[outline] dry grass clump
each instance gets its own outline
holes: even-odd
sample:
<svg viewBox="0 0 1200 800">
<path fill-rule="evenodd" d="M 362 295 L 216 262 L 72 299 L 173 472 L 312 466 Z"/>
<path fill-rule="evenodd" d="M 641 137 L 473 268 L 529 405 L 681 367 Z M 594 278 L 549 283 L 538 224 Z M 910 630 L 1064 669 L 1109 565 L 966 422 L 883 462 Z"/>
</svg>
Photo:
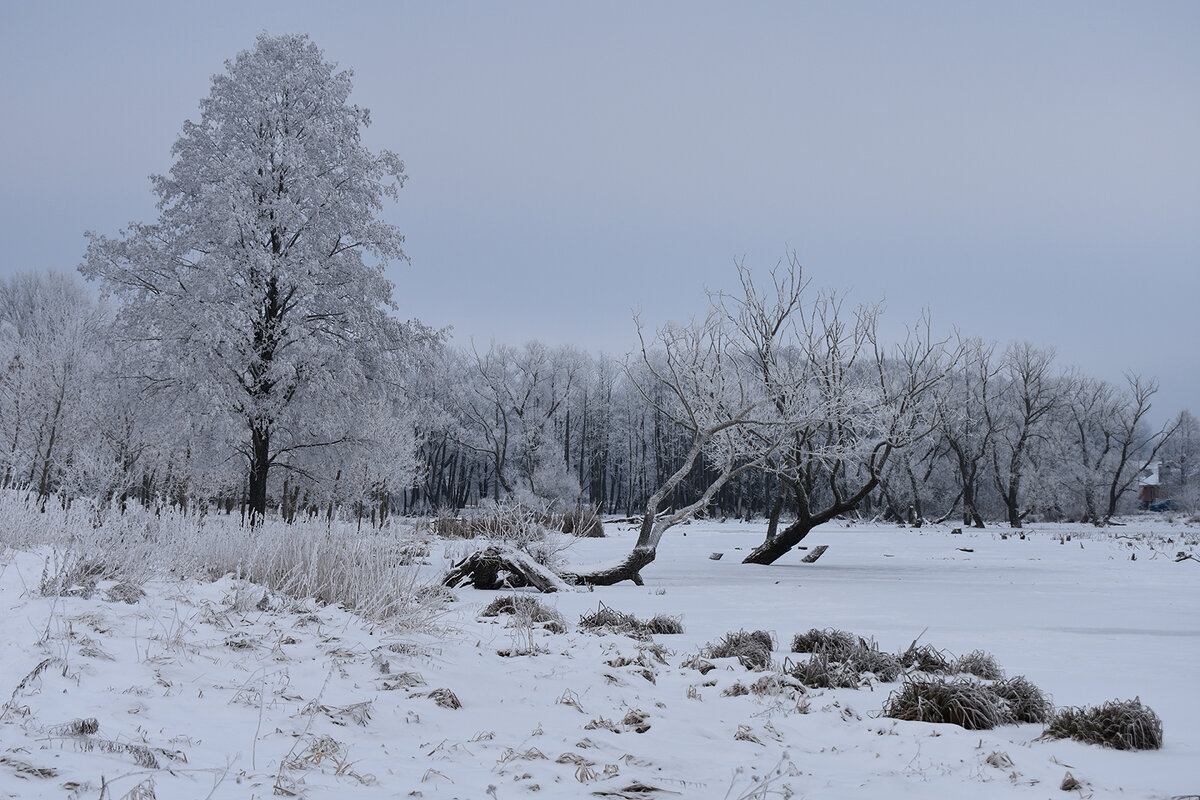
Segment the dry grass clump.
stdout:
<svg viewBox="0 0 1200 800">
<path fill-rule="evenodd" d="M 736 657 L 747 669 L 766 669 L 770 664 L 770 654 L 773 648 L 773 643 L 770 633 L 761 630 L 750 632 L 740 630 L 728 633 L 715 643 L 708 643 L 702 650 L 702 655 L 706 658 L 727 658 Z"/>
<path fill-rule="evenodd" d="M 1120 750 L 1161 749 L 1163 741 L 1163 729 L 1161 720 L 1155 712 L 1136 698 L 1128 701 L 1109 701 L 1098 707 L 1082 707 L 1061 709 L 1051 718 L 1043 736 L 1056 739 L 1069 738 L 1086 743 L 1095 744 Z"/>
<path fill-rule="evenodd" d="M 792 643 L 791 651 L 795 653 L 824 653 L 834 660 L 843 661 L 851 654 L 860 647 L 861 642 L 860 638 L 849 632 L 832 628 L 820 629 L 814 628 L 803 634 L 796 634 Z"/>
<path fill-rule="evenodd" d="M 534 512 L 518 504 L 498 503 L 462 515 L 452 512 L 443 512 L 431 519 L 431 526 L 435 534 L 442 538 L 472 539 L 481 537 L 508 540 L 525 536 L 532 527 L 541 527 Z"/>
<path fill-rule="evenodd" d="M 581 537 L 599 538 L 604 536 L 603 524 L 596 509 L 590 506 L 560 511 L 554 511 L 530 506 L 517 501 L 502 501 L 498 503 L 488 503 L 477 509 L 466 510 L 461 514 L 455 511 L 442 511 L 429 521 L 434 533 L 447 538 L 509 538 L 517 532 L 535 526 Z"/>
<path fill-rule="evenodd" d="M 966 679 L 933 678 L 908 680 L 887 699 L 882 712 L 884 716 L 902 720 L 954 724 L 969 730 L 988 730 L 1007 722 L 1009 718 L 1005 704 L 988 686 Z"/>
<path fill-rule="evenodd" d="M 882 682 L 891 682 L 898 679 L 903 670 L 899 659 L 891 654 L 880 650 L 875 642 L 855 635 L 849 632 L 830 628 L 822 629 L 814 628 L 803 634 L 797 634 L 792 641 L 792 652 L 822 655 L 834 673 L 831 678 L 836 686 L 857 686 L 861 681 L 860 673 L 869 672 Z M 814 682 L 812 686 L 825 685 L 826 664 L 811 663 L 803 668 Z"/>
<path fill-rule="evenodd" d="M 785 662 L 784 671 L 807 688 L 858 688 L 862 682 L 861 675 L 850 662 L 834 661 L 826 653 L 817 652 L 807 659 L 796 663 Z"/>
<path fill-rule="evenodd" d="M 597 610 L 581 616 L 579 623 L 581 627 L 593 629 L 605 629 L 639 638 L 657 634 L 665 635 L 682 634 L 684 630 L 680 618 L 659 614 L 648 620 L 640 620 L 634 615 L 610 608 L 601 602 Z"/>
<path fill-rule="evenodd" d="M 250 534 L 233 520 L 216 518 L 184 538 L 178 574 L 188 572 L 218 576 L 231 573 L 267 589 L 293 598 L 313 598 L 326 605 L 340 605 L 366 618 L 417 629 L 431 629 L 444 608 L 442 597 L 424 590 L 426 583 L 413 566 L 404 565 L 389 557 L 402 533 L 388 531 L 374 536 L 362 536 L 352 524 L 328 525 L 317 522 L 298 522 L 291 525 L 268 520 Z"/>
<path fill-rule="evenodd" d="M 1010 720 L 1019 723 L 1045 723 L 1049 717 L 1052 710 L 1052 703 L 1040 688 L 1022 676 L 1015 677 L 998 681 L 990 687 L 993 693 L 1006 702 Z"/>
<path fill-rule="evenodd" d="M 539 601 L 535 596 L 528 594 L 503 595 L 494 599 L 480 612 L 480 616 L 489 617 L 495 617 L 504 614 L 526 617 L 533 623 L 565 623 L 562 615 L 555 609 Z"/>
<path fill-rule="evenodd" d="M 867 672 L 872 673 L 878 681 L 888 683 L 896 681 L 902 675 L 903 669 L 899 659 L 895 655 L 881 650 L 872 642 L 864 642 L 861 646 L 851 653 L 847 661 L 848 665 L 858 672 L 862 673 Z"/>
<path fill-rule="evenodd" d="M 751 693 L 761 697 L 774 696 L 785 694 L 795 695 L 804 694 L 805 688 L 802 683 L 786 674 L 776 673 L 768 673 L 757 679 L 749 688 Z"/>
<path fill-rule="evenodd" d="M 993 655 L 981 650 L 975 650 L 970 653 L 959 658 L 952 665 L 953 672 L 971 674 L 983 679 L 993 681 L 1002 680 L 1005 676 L 1004 670 L 1000 666 Z"/>
<path fill-rule="evenodd" d="M 121 581 L 106 589 L 104 597 L 105 601 L 112 603 L 121 602 L 132 605 L 138 603 L 146 594 L 144 590 L 139 586 L 133 583 L 126 581 Z"/>
<path fill-rule="evenodd" d="M 905 669 L 911 668 L 915 670 L 932 674 L 945 674 L 952 671 L 952 664 L 950 660 L 943 652 L 929 645 L 917 647 L 914 641 L 907 650 L 900 654 L 899 661 Z"/>
<path fill-rule="evenodd" d="M 39 590 L 49 594 L 86 594 L 95 590 L 99 581 L 110 580 L 138 587 L 154 577 L 214 579 L 228 573 L 290 598 L 313 598 L 326 605 L 340 604 L 368 619 L 407 629 L 433 630 L 444 609 L 441 599 L 421 594 L 425 582 L 414 568 L 398 563 L 397 549 L 413 541 L 409 528 L 391 525 L 365 536 L 355 524 L 324 520 L 287 523 L 270 518 L 252 530 L 241 525 L 234 515 L 184 513 L 172 508 L 104 507 L 78 500 L 65 509 L 60 503 L 24 502 L 10 492 L 0 492 L 0 517 L 7 522 L 0 534 L 0 545 L 22 548 L 47 547 L 49 553 Z M 114 603 L 135 599 L 135 592 L 114 587 Z"/>
<path fill-rule="evenodd" d="M 569 510 L 560 515 L 556 527 L 564 533 L 584 538 L 603 538 L 605 534 L 603 524 L 595 508 L 588 506 Z"/>
<path fill-rule="evenodd" d="M 440 688 L 429 692 L 426 696 L 434 700 L 437 705 L 441 707 L 453 710 L 462 708 L 461 703 L 453 691 L 447 688 Z"/>
<path fill-rule="evenodd" d="M 532 508 L 517 502 L 504 501 L 460 514 L 455 511 L 442 511 L 430 520 L 430 528 L 438 537 L 463 539 L 486 538 L 507 541 L 526 538 L 531 532 L 552 530 L 579 537 L 600 538 L 605 535 L 602 521 L 595 508 L 589 506 L 558 512 Z"/>
</svg>

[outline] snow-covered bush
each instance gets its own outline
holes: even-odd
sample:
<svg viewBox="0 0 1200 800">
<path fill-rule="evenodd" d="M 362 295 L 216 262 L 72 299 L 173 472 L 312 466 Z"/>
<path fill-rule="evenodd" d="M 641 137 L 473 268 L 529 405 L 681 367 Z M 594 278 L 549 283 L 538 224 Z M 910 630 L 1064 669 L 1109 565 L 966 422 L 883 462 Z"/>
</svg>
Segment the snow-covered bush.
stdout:
<svg viewBox="0 0 1200 800">
<path fill-rule="evenodd" d="M 555 609 L 539 601 L 535 596 L 527 594 L 501 595 L 492 601 L 480 612 L 480 616 L 487 617 L 495 617 L 503 614 L 528 616 L 532 623 L 552 623 L 562 626 L 565 622 L 561 614 Z"/>
</svg>

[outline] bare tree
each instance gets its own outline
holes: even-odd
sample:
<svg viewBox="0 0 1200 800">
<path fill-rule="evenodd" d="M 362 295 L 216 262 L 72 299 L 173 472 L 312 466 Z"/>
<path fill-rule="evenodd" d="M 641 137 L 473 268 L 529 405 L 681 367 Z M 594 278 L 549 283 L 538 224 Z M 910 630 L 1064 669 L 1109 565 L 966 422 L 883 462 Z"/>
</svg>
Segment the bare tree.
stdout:
<svg viewBox="0 0 1200 800">
<path fill-rule="evenodd" d="M 1192 413 L 1186 409 L 1179 414 L 1176 423 L 1176 432 L 1163 449 L 1162 454 L 1168 485 L 1175 503 L 1180 507 L 1195 511 L 1200 487 L 1197 480 L 1200 473 L 1200 423 Z"/>
<path fill-rule="evenodd" d="M 1020 528 L 1026 512 L 1021 507 L 1023 482 L 1034 444 L 1047 435 L 1053 412 L 1065 402 L 1065 382 L 1051 372 L 1055 353 L 1052 348 L 1039 348 L 1027 342 L 1010 344 L 1001 360 L 1001 374 L 1005 381 L 997 402 L 997 412 L 991 416 L 995 428 L 991 450 L 995 483 L 1005 507 L 1007 520 L 1012 528 Z"/>
<path fill-rule="evenodd" d="M 1085 378 L 1077 379 L 1068 408 L 1072 419 L 1076 481 L 1081 491 L 1084 507 L 1083 520 L 1098 525 L 1108 525 L 1117 513 L 1119 501 L 1137 479 L 1140 472 L 1156 460 L 1159 451 L 1170 439 L 1179 425 L 1178 417 L 1155 431 L 1147 425 L 1147 417 L 1152 407 L 1151 400 L 1158 388 L 1157 382 L 1132 373 L 1126 375 L 1126 389 L 1120 392 L 1106 382 Z"/>
<path fill-rule="evenodd" d="M 985 523 L 979 509 L 979 494 L 995 429 L 997 375 L 1001 369 L 994 358 L 994 344 L 985 344 L 979 337 L 960 340 L 961 361 L 942 386 L 943 396 L 939 404 L 938 431 L 941 442 L 957 469 L 963 512 L 963 524 L 983 528 Z"/>
<path fill-rule="evenodd" d="M 857 508 L 876 487 L 891 455 L 929 436 L 934 418 L 933 389 L 943 380 L 954 359 L 947 357 L 942 342 L 933 341 L 927 318 L 923 317 L 899 346 L 889 350 L 878 338 L 879 306 L 862 306 L 846 313 L 842 299 L 828 291 L 808 300 L 800 266 L 793 256 L 772 275 L 773 287 L 766 294 L 757 290 L 747 270 L 740 269 L 745 296 L 724 299 L 753 357 L 763 397 L 769 398 L 776 415 L 769 429 L 751 429 L 771 448 L 764 456 L 764 466 L 776 475 L 795 504 L 796 520 L 782 530 L 769 522 L 766 540 L 745 557 L 744 563 L 770 564 L 795 547 L 814 527 Z"/>
<path fill-rule="evenodd" d="M 580 489 L 567 468 L 563 438 L 567 434 L 557 429 L 556 421 L 569 398 L 583 363 L 580 354 L 571 348 L 553 349 L 533 340 L 521 348 L 493 344 L 484 355 L 475 350 L 470 356 L 451 355 L 451 370 L 455 364 L 470 371 L 448 396 L 460 424 L 455 434 L 457 443 L 489 459 L 493 476 L 493 499 L 498 500 L 503 496 L 518 496 L 526 502 L 576 502 Z"/>
</svg>

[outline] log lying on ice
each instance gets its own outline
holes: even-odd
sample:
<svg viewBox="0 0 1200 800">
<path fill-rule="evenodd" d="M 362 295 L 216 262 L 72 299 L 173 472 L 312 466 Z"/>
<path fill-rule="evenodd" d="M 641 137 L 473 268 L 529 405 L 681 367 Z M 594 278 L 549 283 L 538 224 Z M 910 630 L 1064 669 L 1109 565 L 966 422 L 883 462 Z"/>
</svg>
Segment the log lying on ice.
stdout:
<svg viewBox="0 0 1200 800">
<path fill-rule="evenodd" d="M 475 552 L 454 565 L 443 580 L 443 584 L 452 588 L 470 583 L 479 589 L 517 588 L 531 586 L 543 592 L 567 591 L 571 586 L 554 572 L 536 562 L 527 554 L 513 548 L 493 544 Z"/>
</svg>

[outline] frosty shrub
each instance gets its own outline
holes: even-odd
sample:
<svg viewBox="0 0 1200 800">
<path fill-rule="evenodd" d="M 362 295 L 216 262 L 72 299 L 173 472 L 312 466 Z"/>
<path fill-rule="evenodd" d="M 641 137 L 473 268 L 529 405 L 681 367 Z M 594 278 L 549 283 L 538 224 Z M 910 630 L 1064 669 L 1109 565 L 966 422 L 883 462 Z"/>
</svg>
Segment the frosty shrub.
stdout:
<svg viewBox="0 0 1200 800">
<path fill-rule="evenodd" d="M 1015 677 L 998 681 L 990 687 L 995 694 L 1007 703 L 1008 713 L 1011 721 L 1019 723 L 1045 723 L 1049 717 L 1052 710 L 1052 704 L 1040 688 L 1022 676 Z"/>
<path fill-rule="evenodd" d="M 808 688 L 858 688 L 862 682 L 861 676 L 851 663 L 834 661 L 827 655 L 819 652 L 813 654 L 810 658 L 794 663 L 789 660 L 785 662 L 784 672 Z"/>
<path fill-rule="evenodd" d="M 524 542 L 545 538 L 546 533 L 541 514 L 519 503 L 500 502 L 484 505 L 470 517 L 471 527 L 475 537 L 482 537 L 497 541 L 509 542 L 517 546 Z"/>
<path fill-rule="evenodd" d="M 761 630 L 750 632 L 740 630 L 725 634 L 720 640 L 706 644 L 700 653 L 706 658 L 729 658 L 736 657 L 747 669 L 765 669 L 770 665 L 773 642 L 769 633 Z"/>
<path fill-rule="evenodd" d="M 555 609 L 539 601 L 535 596 L 528 594 L 514 594 L 497 597 L 492 601 L 480 612 L 480 616 L 489 617 L 495 617 L 503 614 L 528 616 L 532 623 L 565 623 L 562 615 Z"/>
<path fill-rule="evenodd" d="M 792 643 L 791 651 L 795 653 L 824 653 L 834 660 L 843 661 L 860 647 L 860 638 L 849 632 L 830 628 L 824 629 L 818 629 L 814 628 L 803 634 L 796 634 Z"/>
<path fill-rule="evenodd" d="M 1067 738 L 1121 750 L 1161 749 L 1163 741 L 1163 729 L 1161 720 L 1155 712 L 1136 698 L 1128 701 L 1109 701 L 1098 707 L 1081 707 L 1060 709 L 1049 721 L 1044 737 L 1058 739 Z"/>
<path fill-rule="evenodd" d="M 175 524 L 174 516 L 168 512 L 161 518 L 141 511 L 121 516 L 110 513 L 85 499 L 67 504 L 52 496 L 44 503 L 15 491 L 0 491 L 0 546 L 27 550 L 45 548 L 44 566 L 37 590 L 45 596 L 58 595 L 90 596 L 98 582 L 112 580 L 141 586 L 163 563 L 168 549 L 164 547 L 165 530 Z"/>
<path fill-rule="evenodd" d="M 962 673 L 974 675 L 982 679 L 995 681 L 1003 679 L 1005 674 L 993 655 L 981 650 L 975 650 L 970 653 L 959 658 L 953 663 L 952 671 L 956 673 Z"/>
<path fill-rule="evenodd" d="M 907 680 L 900 689 L 892 693 L 884 705 L 883 716 L 902 720 L 954 724 L 969 730 L 989 730 L 1008 721 L 1007 710 L 1003 701 L 987 686 L 972 680 L 960 679 L 933 678 Z"/>
<path fill-rule="evenodd" d="M 684 630 L 680 618 L 666 615 L 656 615 L 649 620 L 640 620 L 636 616 L 610 608 L 601 602 L 597 610 L 581 616 L 579 625 L 584 628 L 595 629 L 605 629 L 639 638 L 657 634 L 667 635 L 682 634 Z"/>
</svg>

